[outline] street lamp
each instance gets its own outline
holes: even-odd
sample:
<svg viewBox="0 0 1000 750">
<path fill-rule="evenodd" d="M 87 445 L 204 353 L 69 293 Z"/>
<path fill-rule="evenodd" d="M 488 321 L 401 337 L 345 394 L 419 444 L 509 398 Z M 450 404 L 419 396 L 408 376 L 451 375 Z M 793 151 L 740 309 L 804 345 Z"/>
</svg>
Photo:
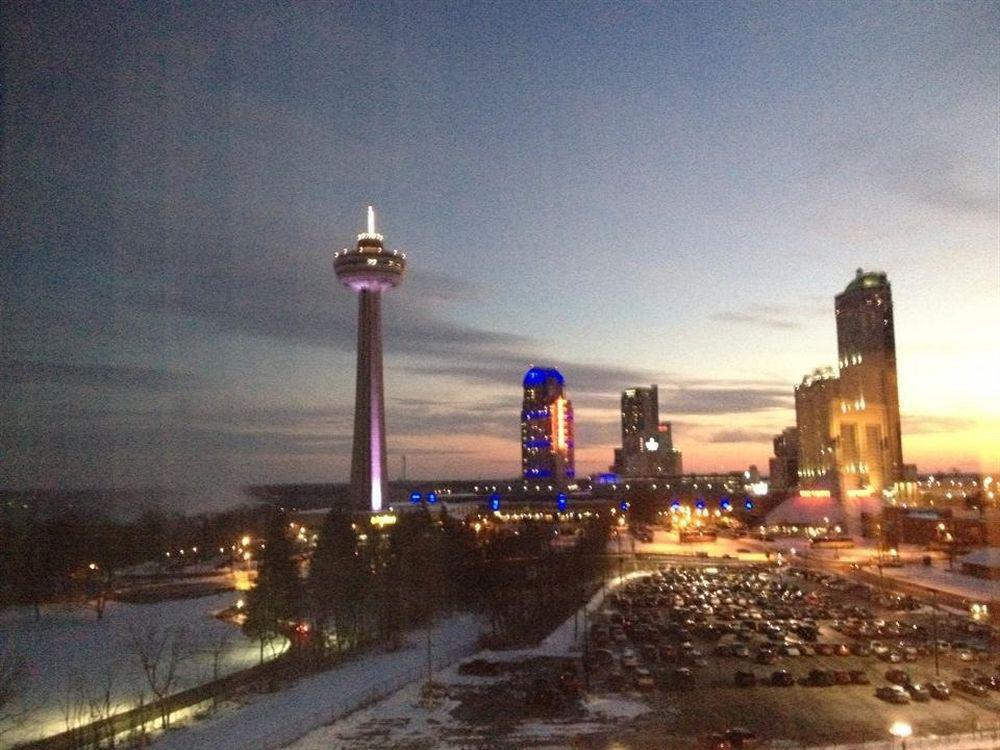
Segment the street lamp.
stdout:
<svg viewBox="0 0 1000 750">
<path fill-rule="evenodd" d="M 892 725 L 889 730 L 890 733 L 893 737 L 900 738 L 902 742 L 901 749 L 906 750 L 906 739 L 912 735 L 912 728 L 909 723 L 902 721 L 895 721 Z"/>
</svg>

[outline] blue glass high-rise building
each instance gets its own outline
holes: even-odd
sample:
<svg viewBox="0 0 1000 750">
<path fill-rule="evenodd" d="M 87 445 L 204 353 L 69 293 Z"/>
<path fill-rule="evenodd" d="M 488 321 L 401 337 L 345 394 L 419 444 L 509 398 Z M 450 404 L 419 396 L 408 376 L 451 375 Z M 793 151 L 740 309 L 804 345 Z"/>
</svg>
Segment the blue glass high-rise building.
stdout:
<svg viewBox="0 0 1000 750">
<path fill-rule="evenodd" d="M 522 474 L 526 480 L 544 480 L 563 486 L 575 478 L 573 410 L 571 401 L 565 397 L 565 382 L 561 373 L 553 368 L 533 367 L 526 372 L 523 381 L 524 390 L 521 418 Z"/>
</svg>

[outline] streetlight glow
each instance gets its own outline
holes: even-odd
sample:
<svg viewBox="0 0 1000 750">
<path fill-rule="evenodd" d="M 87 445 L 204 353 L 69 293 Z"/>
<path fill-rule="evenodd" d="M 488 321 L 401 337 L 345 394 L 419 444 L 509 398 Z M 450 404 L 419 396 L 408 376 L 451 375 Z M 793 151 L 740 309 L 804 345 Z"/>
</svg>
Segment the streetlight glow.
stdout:
<svg viewBox="0 0 1000 750">
<path fill-rule="evenodd" d="M 889 729 L 891 735 L 898 738 L 904 739 L 912 735 L 912 728 L 910 724 L 904 721 L 895 721 Z"/>
</svg>

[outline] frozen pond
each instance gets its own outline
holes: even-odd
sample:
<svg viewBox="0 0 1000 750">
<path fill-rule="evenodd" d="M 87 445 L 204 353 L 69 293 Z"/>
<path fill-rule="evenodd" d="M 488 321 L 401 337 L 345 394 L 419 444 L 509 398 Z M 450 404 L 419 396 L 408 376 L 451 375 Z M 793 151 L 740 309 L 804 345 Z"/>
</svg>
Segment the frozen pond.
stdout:
<svg viewBox="0 0 1000 750">
<path fill-rule="evenodd" d="M 211 679 L 217 657 L 221 675 L 259 663 L 259 643 L 245 638 L 238 628 L 213 616 L 234 604 L 240 595 L 237 591 L 204 597 L 165 601 L 152 604 L 129 604 L 110 601 L 100 622 L 92 610 L 81 606 L 56 605 L 43 607 L 41 619 L 36 622 L 32 608 L 19 607 L 0 612 L 0 641 L 4 652 L 15 651 L 26 661 L 27 674 L 20 697 L 23 716 L 0 727 L 0 747 L 67 730 L 67 713 L 78 715 L 77 721 L 88 720 L 87 697 L 96 698 L 110 683 L 114 713 L 135 705 L 142 695 L 147 703 L 152 696 L 133 644 L 133 634 L 159 628 L 161 632 L 183 628 L 183 658 L 174 692 Z M 265 651 L 265 659 L 274 653 Z"/>
</svg>

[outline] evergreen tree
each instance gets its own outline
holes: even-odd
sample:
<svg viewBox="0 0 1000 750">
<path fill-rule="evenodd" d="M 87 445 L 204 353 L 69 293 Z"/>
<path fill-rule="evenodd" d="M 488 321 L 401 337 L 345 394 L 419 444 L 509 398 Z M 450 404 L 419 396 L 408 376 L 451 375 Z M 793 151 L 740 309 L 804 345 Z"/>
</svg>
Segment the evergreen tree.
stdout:
<svg viewBox="0 0 1000 750">
<path fill-rule="evenodd" d="M 326 515 L 309 570 L 308 589 L 311 612 L 316 624 L 322 648 L 326 649 L 326 635 L 332 627 L 338 651 L 347 645 L 356 644 L 361 635 L 360 628 L 362 611 L 370 572 L 349 516 L 332 511 Z"/>
<path fill-rule="evenodd" d="M 260 642 L 260 658 L 263 663 L 264 646 L 279 636 L 302 614 L 303 591 L 293 544 L 288 533 L 289 527 L 285 513 L 275 511 L 268 520 L 264 540 L 264 548 L 261 552 L 257 569 L 257 580 L 247 597 L 247 618 L 243 626 L 244 633 Z"/>
</svg>

